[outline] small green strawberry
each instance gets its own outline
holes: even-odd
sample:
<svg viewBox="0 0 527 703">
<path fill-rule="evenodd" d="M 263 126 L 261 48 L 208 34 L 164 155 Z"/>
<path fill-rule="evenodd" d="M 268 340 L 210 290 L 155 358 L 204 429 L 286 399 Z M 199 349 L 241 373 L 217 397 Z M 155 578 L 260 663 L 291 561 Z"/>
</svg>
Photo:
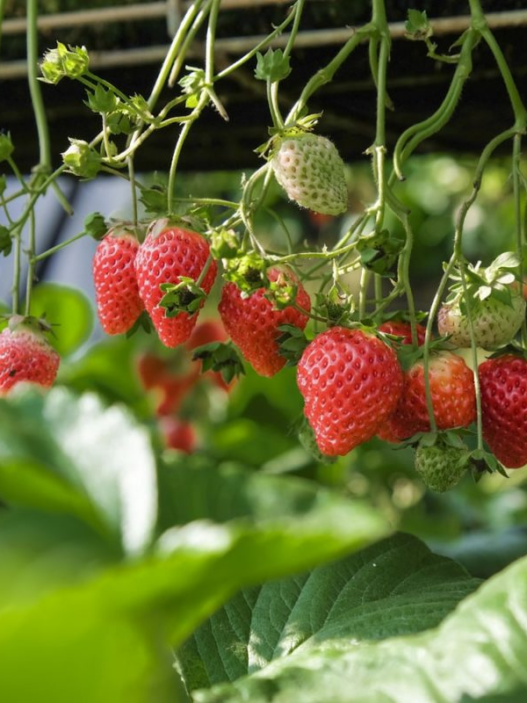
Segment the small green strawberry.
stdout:
<svg viewBox="0 0 527 703">
<path fill-rule="evenodd" d="M 467 470 L 469 455 L 468 449 L 463 445 L 453 446 L 442 439 L 438 438 L 432 446 L 422 443 L 417 447 L 415 455 L 415 469 L 425 484 L 430 490 L 441 493 L 449 490 L 456 485 Z"/>
<path fill-rule="evenodd" d="M 517 257 L 509 252 L 497 258 L 488 268 L 482 268 L 478 265 L 466 267 L 466 292 L 459 273 L 453 276 L 454 282 L 450 295 L 438 313 L 438 328 L 441 335 L 450 335 L 450 342 L 459 347 L 470 347 L 470 327 L 468 313 L 471 315 L 476 345 L 487 350 L 491 350 L 506 344 L 512 340 L 520 328 L 525 316 L 526 306 L 520 286 L 515 282 L 518 263 Z M 470 305 L 470 312 L 467 308 L 468 300 Z"/>
<path fill-rule="evenodd" d="M 285 190 L 289 198 L 301 206 L 320 214 L 337 215 L 345 212 L 347 208 L 348 196 L 344 164 L 334 144 L 325 137 L 309 133 L 281 138 L 271 160 L 271 164 L 277 181 Z"/>
</svg>

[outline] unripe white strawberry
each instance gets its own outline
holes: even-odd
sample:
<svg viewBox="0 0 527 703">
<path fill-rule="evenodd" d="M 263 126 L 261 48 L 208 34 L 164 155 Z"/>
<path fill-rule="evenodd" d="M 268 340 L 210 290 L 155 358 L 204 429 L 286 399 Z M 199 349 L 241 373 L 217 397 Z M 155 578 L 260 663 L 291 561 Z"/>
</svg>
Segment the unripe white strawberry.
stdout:
<svg viewBox="0 0 527 703">
<path fill-rule="evenodd" d="M 519 290 L 512 290 L 510 304 L 500 301 L 493 297 L 481 302 L 474 303 L 471 312 L 476 345 L 484 349 L 494 349 L 511 341 L 519 330 L 525 316 L 526 304 Z M 438 316 L 438 328 L 441 335 L 451 335 L 450 342 L 459 347 L 470 347 L 470 330 L 468 317 L 461 310 L 459 302 L 455 302 L 451 304 L 445 304 L 440 310 Z"/>
<path fill-rule="evenodd" d="M 271 163 L 276 179 L 286 192 L 289 198 L 301 206 L 320 214 L 337 215 L 346 211 L 348 198 L 344 164 L 334 144 L 327 138 L 309 133 L 296 136 L 286 137 L 281 140 L 272 158 Z"/>
<path fill-rule="evenodd" d="M 453 282 L 450 288 L 450 294 L 438 314 L 438 328 L 441 335 L 450 335 L 452 343 L 459 347 L 470 347 L 471 343 L 470 333 L 469 312 L 471 317 L 476 345 L 487 350 L 491 350 L 510 342 L 519 330 L 525 317 L 526 303 L 523 298 L 522 289 L 517 280 L 519 261 L 517 255 L 511 252 L 505 252 L 499 256 L 485 269 L 479 263 L 475 265 L 469 264 L 464 271 L 458 266 L 451 275 Z"/>
</svg>

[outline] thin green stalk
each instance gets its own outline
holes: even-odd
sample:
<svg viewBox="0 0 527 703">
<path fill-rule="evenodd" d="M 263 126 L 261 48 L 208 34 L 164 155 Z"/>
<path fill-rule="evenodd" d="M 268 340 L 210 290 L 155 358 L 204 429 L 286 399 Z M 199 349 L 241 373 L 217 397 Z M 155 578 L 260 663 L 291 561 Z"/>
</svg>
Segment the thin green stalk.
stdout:
<svg viewBox="0 0 527 703">
<path fill-rule="evenodd" d="M 409 223 L 409 219 L 407 215 L 399 215 L 400 220 L 405 230 L 406 238 L 405 244 L 399 256 L 398 273 L 398 280 L 402 285 L 405 291 L 410 320 L 412 342 L 417 348 L 418 344 L 417 325 L 415 305 L 410 279 L 410 266 L 411 254 L 413 246 L 413 233 Z"/>
<path fill-rule="evenodd" d="M 47 258 L 52 255 L 76 241 L 86 236 L 87 236 L 87 232 L 84 231 L 38 255 L 34 256 L 30 259 L 30 263 L 34 264 Z"/>
<path fill-rule="evenodd" d="M 360 320 L 365 317 L 366 311 L 366 304 L 368 287 L 371 276 L 371 272 L 363 267 L 361 271 L 359 290 L 359 307 L 358 311 Z"/>
<path fill-rule="evenodd" d="M 185 39 L 186 35 L 192 24 L 202 5 L 204 0 L 196 0 L 190 6 L 183 18 L 173 39 L 147 102 L 148 102 L 149 110 L 153 111 L 168 79 L 174 62 L 180 53 L 181 47 Z"/>
<path fill-rule="evenodd" d="M 370 23 L 357 30 L 354 30 L 350 38 L 331 61 L 323 68 L 318 70 L 311 78 L 305 86 L 301 93 L 300 97 L 290 111 L 285 120 L 285 125 L 291 125 L 295 123 L 306 106 L 308 101 L 319 88 L 331 81 L 337 71 L 344 62 L 359 44 L 366 40 L 375 28 L 373 24 Z"/>
<path fill-rule="evenodd" d="M 207 29 L 206 44 L 205 69 L 205 79 L 208 84 L 212 84 L 214 76 L 215 43 L 218 14 L 221 0 L 212 0 L 212 4 L 209 16 L 209 20 Z"/>
<path fill-rule="evenodd" d="M 194 122 L 200 115 L 209 100 L 207 93 L 202 93 L 198 104 L 192 114 L 192 118 L 183 125 L 174 150 L 170 166 L 167 193 L 167 203 L 168 213 L 172 212 L 172 199 L 175 192 L 175 186 L 176 174 L 180 156 L 186 139 L 191 129 Z"/>
<path fill-rule="evenodd" d="M 273 125 L 274 129 L 284 129 L 284 122 L 281 113 L 278 101 L 278 89 L 279 83 L 278 81 L 272 82 L 268 79 L 266 83 L 267 89 L 267 99 Z"/>
<path fill-rule="evenodd" d="M 0 49 L 1 47 L 2 33 L 2 29 L 4 13 L 5 4 L 5 0 L 0 0 Z"/>
<path fill-rule="evenodd" d="M 36 234 L 35 213 L 34 209 L 32 209 L 29 221 L 29 254 L 28 271 L 26 285 L 25 316 L 30 315 L 32 291 L 35 275 L 35 262 L 33 257 L 36 247 Z"/>
<path fill-rule="evenodd" d="M 451 118 L 460 99 L 463 87 L 472 70 L 472 54 L 478 35 L 474 29 L 469 29 L 465 36 L 458 63 L 448 91 L 442 103 L 435 113 L 425 120 L 410 127 L 399 138 L 394 150 L 394 173 L 390 176 L 389 184 L 393 183 L 396 177 L 403 181 L 402 165 L 422 142 L 439 131 Z"/>
<path fill-rule="evenodd" d="M 295 18 L 295 14 L 291 13 L 285 20 L 272 31 L 269 35 L 246 54 L 235 62 L 218 73 L 215 77 L 215 81 L 221 80 L 237 70 L 255 56 L 259 52 L 263 50 L 278 36 L 283 33 L 283 32 Z"/>
<path fill-rule="evenodd" d="M 483 450 L 482 408 L 480 383 L 478 371 L 478 360 L 477 345 L 475 337 L 471 300 L 468 294 L 464 259 L 462 257 L 458 262 L 463 289 L 463 294 L 466 306 L 468 324 L 471 346 L 471 358 L 473 367 L 473 371 L 476 401 L 477 444 L 477 450 Z"/>
<path fill-rule="evenodd" d="M 214 260 L 210 253 L 200 273 L 198 278 L 196 279 L 195 284 L 199 287 L 201 286 L 211 265 L 213 260 Z"/>
<path fill-rule="evenodd" d="M 134 225 L 137 225 L 138 217 L 137 187 L 135 176 L 135 169 L 134 164 L 133 157 L 129 157 L 127 160 L 129 178 L 131 189 L 132 213 L 132 220 Z"/>
<path fill-rule="evenodd" d="M 37 26 L 38 14 L 38 0 L 28 0 L 27 5 L 27 32 L 26 36 L 27 52 L 28 81 L 34 115 L 37 128 L 39 144 L 39 167 L 43 170 L 48 172 L 51 168 L 51 159 L 49 130 L 39 81 L 37 80 L 38 68 L 38 30 Z"/>
<path fill-rule="evenodd" d="M 184 40 L 180 48 L 179 54 L 176 58 L 169 76 L 168 83 L 169 87 L 173 87 L 175 84 L 179 76 L 185 62 L 188 52 L 190 46 L 194 40 L 197 33 L 202 25 L 208 14 L 211 6 L 211 0 L 204 6 L 195 17 L 192 24 L 187 32 Z"/>
<path fill-rule="evenodd" d="M 522 138 L 520 134 L 515 134 L 513 141 L 512 170 L 513 191 L 515 218 L 515 229 L 516 249 L 519 261 L 518 275 L 520 290 L 523 285 L 524 279 L 524 260 L 525 238 L 525 219 L 522 214 L 521 180 L 522 176 L 521 171 L 521 152 Z M 521 334 L 523 346 L 527 349 L 527 323 L 524 318 L 522 325 Z M 526 217 L 527 215 L 527 205 L 526 207 Z"/>
<path fill-rule="evenodd" d="M 517 126 L 520 131 L 525 131 L 527 123 L 527 111 L 523 103 L 509 67 L 500 47 L 491 31 L 487 27 L 481 34 L 491 50 L 493 54 L 505 84 L 513 110 Z"/>
<path fill-rule="evenodd" d="M 12 313 L 15 315 L 20 313 L 20 285 L 21 263 L 21 231 L 18 226 L 13 232 L 14 246 L 14 259 L 13 264 L 14 268 L 13 275 L 12 300 Z"/>
</svg>

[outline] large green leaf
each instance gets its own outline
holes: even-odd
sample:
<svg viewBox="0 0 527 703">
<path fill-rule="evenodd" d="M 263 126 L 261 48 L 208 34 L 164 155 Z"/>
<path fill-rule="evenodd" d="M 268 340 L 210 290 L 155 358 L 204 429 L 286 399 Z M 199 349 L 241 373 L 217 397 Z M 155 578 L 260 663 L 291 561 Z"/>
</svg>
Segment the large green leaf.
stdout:
<svg viewBox="0 0 527 703">
<path fill-rule="evenodd" d="M 262 670 L 273 660 L 337 639 L 348 638 L 356 646 L 360 642 L 419 632 L 435 626 L 467 595 L 480 584 L 455 562 L 433 554 L 416 538 L 401 534 L 374 545 L 358 553 L 300 575 L 242 592 L 208 620 L 179 651 L 179 661 L 189 689 L 203 688 Z"/>
<path fill-rule="evenodd" d="M 66 356 L 72 353 L 86 341 L 91 331 L 93 322 L 93 313 L 89 300 L 78 290 L 49 283 L 43 283 L 34 288 L 31 299 L 31 314 L 37 317 L 45 316 L 48 321 L 54 325 L 54 336 L 49 338 L 51 343 L 61 355 Z"/>
<path fill-rule="evenodd" d="M 324 700 L 333 703 L 406 703 L 415 701 L 421 703 L 470 703 L 477 700 L 492 703 L 518 703 L 525 700 L 527 695 L 527 573 L 527 559 L 523 558 L 484 584 L 473 594 L 467 597 L 437 628 L 412 636 L 391 638 L 378 642 L 362 642 L 341 637 L 301 648 L 289 656 L 278 659 L 261 671 L 230 684 L 223 684 L 210 691 L 196 692 L 194 699 L 202 703 L 239 703 L 247 701 L 254 703 L 317 703 Z M 385 620 L 391 617 L 391 610 L 386 609 L 382 616 Z"/>
<path fill-rule="evenodd" d="M 143 550 L 150 542 L 156 518 L 156 468 L 148 434 L 124 407 L 117 406 L 106 408 L 96 396 L 88 394 L 78 398 L 63 388 L 55 388 L 45 396 L 34 392 L 28 392 L 0 402 L 0 495 L 15 502 L 53 510 L 69 510 L 75 514 L 97 515 L 110 532 L 120 538 L 126 551 L 134 553 Z"/>
</svg>

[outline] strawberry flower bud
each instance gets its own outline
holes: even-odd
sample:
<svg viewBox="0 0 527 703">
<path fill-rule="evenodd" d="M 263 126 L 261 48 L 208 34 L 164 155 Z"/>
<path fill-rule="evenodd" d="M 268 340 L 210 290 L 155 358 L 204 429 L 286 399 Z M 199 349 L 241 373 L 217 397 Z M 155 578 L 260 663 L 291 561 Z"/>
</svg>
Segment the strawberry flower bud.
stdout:
<svg viewBox="0 0 527 703">
<path fill-rule="evenodd" d="M 40 67 L 43 75 L 42 81 L 53 84 L 57 84 L 62 78 L 67 77 L 71 79 L 76 79 L 88 72 L 89 68 L 89 56 L 85 47 L 67 47 L 62 42 L 57 42 L 57 48 L 46 52 Z"/>
</svg>

